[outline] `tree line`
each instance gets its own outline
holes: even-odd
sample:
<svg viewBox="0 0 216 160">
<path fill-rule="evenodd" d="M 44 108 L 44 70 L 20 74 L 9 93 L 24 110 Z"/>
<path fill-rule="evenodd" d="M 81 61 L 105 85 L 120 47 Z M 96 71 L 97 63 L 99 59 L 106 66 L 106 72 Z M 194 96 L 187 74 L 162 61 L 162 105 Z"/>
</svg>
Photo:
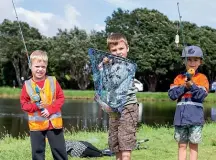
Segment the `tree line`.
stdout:
<svg viewBox="0 0 216 160">
<path fill-rule="evenodd" d="M 27 22 L 21 22 L 22 29 L 23 33 L 29 53 L 37 49 L 46 50 L 49 57 L 48 74 L 56 76 L 64 89 L 93 89 L 93 84 L 89 57 L 88 56 L 88 48 L 95 48 L 101 50 L 107 51 L 106 42 L 106 36 L 113 32 L 119 32 L 125 34 L 128 39 L 130 50 L 128 57 L 138 64 L 136 78 L 144 84 L 144 91 L 167 91 L 175 76 L 185 69 L 181 57 L 181 53 L 183 48 L 182 35 L 183 33 L 186 44 L 199 45 L 204 53 L 204 63 L 201 68 L 200 71 L 206 75 L 211 83 L 215 80 L 216 76 L 216 29 L 206 26 L 200 27 L 193 23 L 184 21 L 182 22 L 183 30 L 182 34 L 178 20 L 174 21 L 169 20 L 167 16 L 156 10 L 150 10 L 146 8 L 138 8 L 131 11 L 119 8 L 104 20 L 106 25 L 104 31 L 98 31 L 92 30 L 91 33 L 77 27 L 71 28 L 70 30 L 64 29 L 59 29 L 55 36 L 51 37 L 47 37 L 41 34 L 37 28 L 31 27 Z M 0 86 L 12 86 L 14 79 L 18 86 L 22 87 L 22 82 L 21 77 L 27 78 L 31 75 L 28 66 L 28 62 L 19 31 L 19 26 L 17 21 L 12 21 L 5 19 L 0 25 Z M 180 36 L 180 43 L 177 47 L 175 43 L 175 36 L 178 32 Z"/>
</svg>

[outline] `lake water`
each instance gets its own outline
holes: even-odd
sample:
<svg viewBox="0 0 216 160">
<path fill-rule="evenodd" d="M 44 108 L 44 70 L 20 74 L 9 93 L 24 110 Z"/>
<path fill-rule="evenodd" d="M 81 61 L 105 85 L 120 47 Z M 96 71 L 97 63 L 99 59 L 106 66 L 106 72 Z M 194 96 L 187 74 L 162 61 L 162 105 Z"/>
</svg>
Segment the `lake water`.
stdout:
<svg viewBox="0 0 216 160">
<path fill-rule="evenodd" d="M 107 114 L 102 111 L 95 102 L 91 101 L 75 100 L 66 100 L 66 101 L 62 109 L 63 118 L 64 122 L 64 126 L 67 130 L 71 131 L 76 130 L 93 130 L 98 129 L 103 130 L 107 130 L 108 118 Z M 0 99 L 0 138 L 7 134 L 8 134 L 14 137 L 20 137 L 18 136 L 28 135 L 27 115 L 21 110 L 20 105 L 18 99 Z M 140 104 L 140 113 L 139 118 L 140 124 L 145 124 L 153 126 L 158 125 L 172 125 L 173 121 L 173 118 L 175 110 L 175 102 L 144 102 Z M 215 109 L 211 108 L 215 106 L 207 103 L 204 111 L 206 120 L 211 120 L 211 115 L 216 114 Z"/>
</svg>

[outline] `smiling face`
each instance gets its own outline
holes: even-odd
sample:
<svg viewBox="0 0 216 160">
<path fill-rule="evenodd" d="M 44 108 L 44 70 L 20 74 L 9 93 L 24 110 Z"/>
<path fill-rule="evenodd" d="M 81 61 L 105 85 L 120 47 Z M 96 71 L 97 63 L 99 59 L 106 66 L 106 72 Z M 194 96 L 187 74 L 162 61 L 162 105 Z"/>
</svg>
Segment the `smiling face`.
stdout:
<svg viewBox="0 0 216 160">
<path fill-rule="evenodd" d="M 128 50 L 129 52 L 129 47 L 126 45 L 124 41 L 120 41 L 116 44 L 110 44 L 109 49 L 111 53 L 111 54 L 119 56 L 126 58 L 127 56 Z"/>
<path fill-rule="evenodd" d="M 188 57 L 187 60 L 186 64 L 186 68 L 187 70 L 191 68 L 195 70 L 195 72 L 202 63 L 202 59 L 199 57 Z"/>
<path fill-rule="evenodd" d="M 32 73 L 33 77 L 34 82 L 35 81 L 39 81 L 44 80 L 46 76 L 45 77 L 47 67 L 47 63 L 45 61 L 36 59 L 32 61 L 31 68 Z"/>
<path fill-rule="evenodd" d="M 30 56 L 31 65 L 31 69 L 34 82 L 35 81 L 40 81 L 45 79 L 47 77 L 45 76 L 48 62 L 48 57 L 46 52 L 45 51 L 37 50 L 33 52 L 32 53 Z"/>
</svg>

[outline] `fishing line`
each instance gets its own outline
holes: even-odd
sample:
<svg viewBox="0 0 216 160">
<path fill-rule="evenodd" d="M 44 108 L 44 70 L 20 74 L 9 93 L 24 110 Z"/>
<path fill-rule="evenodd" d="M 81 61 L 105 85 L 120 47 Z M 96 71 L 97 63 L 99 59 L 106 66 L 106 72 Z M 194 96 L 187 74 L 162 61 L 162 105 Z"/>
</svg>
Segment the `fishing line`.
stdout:
<svg viewBox="0 0 216 160">
<path fill-rule="evenodd" d="M 187 50 L 186 49 L 187 46 L 185 42 L 185 37 L 184 36 L 183 29 L 182 20 L 181 22 L 182 17 L 180 13 L 179 1 L 178 3 L 177 1 L 177 5 L 179 17 L 179 27 L 181 30 L 182 39 L 183 45 L 183 49 L 185 57 L 185 65 L 187 65 L 187 59 L 188 61 L 186 54 Z M 189 68 L 187 72 L 186 73 L 187 81 L 191 80 L 191 77 L 195 74 L 195 70 L 193 68 Z"/>
<path fill-rule="evenodd" d="M 13 0 L 12 1 L 13 6 L 15 13 L 16 17 L 19 27 L 19 31 L 21 35 L 22 40 L 25 50 L 28 61 L 29 68 L 31 69 L 30 59 L 28 53 L 28 52 L 25 41 L 22 30 L 20 22 L 18 16 L 15 5 Z"/>
<path fill-rule="evenodd" d="M 180 11 L 179 2 L 177 2 L 178 13 L 179 17 L 179 27 L 181 31 L 181 33 L 183 45 L 185 56 L 185 65 L 187 61 L 187 60 L 185 47 L 186 47 L 184 34 L 183 31 L 182 19 L 181 21 L 182 17 L 180 13 Z"/>
</svg>

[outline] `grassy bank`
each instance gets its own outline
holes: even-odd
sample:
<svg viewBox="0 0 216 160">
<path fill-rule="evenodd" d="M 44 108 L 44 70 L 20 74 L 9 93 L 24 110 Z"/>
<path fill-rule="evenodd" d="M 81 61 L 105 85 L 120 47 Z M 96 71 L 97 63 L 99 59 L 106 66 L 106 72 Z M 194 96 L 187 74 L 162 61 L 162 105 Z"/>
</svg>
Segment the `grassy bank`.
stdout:
<svg viewBox="0 0 216 160">
<path fill-rule="evenodd" d="M 174 130 L 173 128 L 161 127 L 157 127 L 153 128 L 145 125 L 139 128 L 139 130 L 137 135 L 139 140 L 146 138 L 149 138 L 150 142 L 145 142 L 148 148 L 141 150 L 137 150 L 133 152 L 132 160 L 170 160 L 177 159 L 177 145 L 173 138 L 173 134 Z M 0 141 L 0 159 L 21 160 L 27 160 L 31 159 L 30 143 L 29 136 L 24 139 L 14 139 L 7 136 Z M 200 145 L 199 152 L 199 160 L 215 160 L 216 158 L 215 149 L 216 151 L 216 135 L 215 137 L 216 124 L 210 123 L 212 124 L 206 124 L 203 130 L 203 141 Z M 107 148 L 107 133 L 103 132 L 86 132 L 82 132 L 74 133 L 68 133 L 70 132 L 65 133 L 66 140 L 82 140 L 90 142 L 98 148 L 101 149 Z M 51 152 L 47 144 L 46 156 L 47 156 L 46 160 L 52 160 Z M 114 157 L 103 157 L 96 160 L 114 160 Z M 78 160 L 81 158 L 72 158 L 69 156 L 71 160 Z M 95 157 L 91 159 L 96 159 Z"/>
<path fill-rule="evenodd" d="M 137 95 L 138 100 L 143 101 L 170 101 L 169 97 L 168 96 L 167 92 L 138 92 Z M 87 90 L 83 91 L 79 90 L 64 90 L 65 96 L 68 99 L 93 99 L 94 95 L 95 92 L 92 90 Z M 19 88 L 15 88 L 15 89 L 8 87 L 0 87 L 0 97 L 5 98 L 19 98 L 20 93 L 21 89 Z M 214 93 L 209 93 L 209 94 L 205 100 L 205 102 L 209 102 L 212 103 L 216 102 L 216 94 Z"/>
</svg>

